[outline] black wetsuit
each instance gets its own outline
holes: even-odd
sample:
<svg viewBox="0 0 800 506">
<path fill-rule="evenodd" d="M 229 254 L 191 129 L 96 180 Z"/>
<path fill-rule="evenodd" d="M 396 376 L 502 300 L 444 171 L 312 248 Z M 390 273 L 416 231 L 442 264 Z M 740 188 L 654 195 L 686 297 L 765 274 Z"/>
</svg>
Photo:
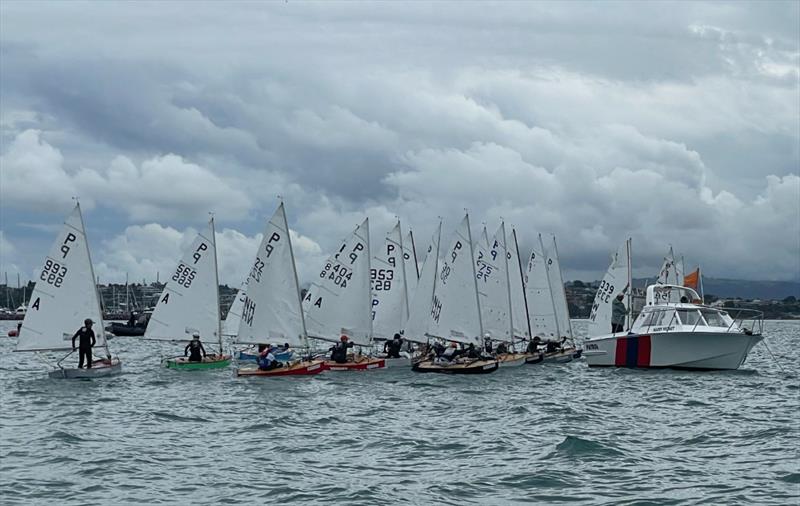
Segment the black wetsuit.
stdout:
<svg viewBox="0 0 800 506">
<path fill-rule="evenodd" d="M 473 359 L 481 358 L 480 357 L 480 352 L 475 347 L 472 343 L 467 350 L 467 357 Z"/>
<path fill-rule="evenodd" d="M 349 342 L 340 342 L 330 348 L 331 354 L 331 359 L 337 363 L 347 363 L 347 349 L 353 347 L 353 343 Z"/>
<path fill-rule="evenodd" d="M 189 355 L 189 362 L 201 362 L 202 358 L 206 356 L 206 352 L 202 344 L 199 340 L 192 340 L 185 348 L 184 355 Z"/>
<path fill-rule="evenodd" d="M 527 353 L 536 353 L 539 351 L 538 348 L 538 343 L 532 340 L 528 343 L 527 350 L 526 348 Z"/>
<path fill-rule="evenodd" d="M 92 347 L 94 347 L 96 343 L 96 338 L 93 329 L 83 326 L 74 335 L 72 339 L 72 346 L 75 350 L 75 342 L 76 338 L 79 338 L 79 361 L 78 368 L 83 368 L 84 361 L 85 359 L 88 368 L 92 368 Z"/>
<path fill-rule="evenodd" d="M 498 344 L 496 351 L 497 354 L 505 354 L 509 352 L 505 343 L 502 342 Z"/>
<path fill-rule="evenodd" d="M 384 350 L 387 351 L 387 358 L 400 358 L 400 352 L 402 348 L 403 343 L 403 339 L 394 339 L 390 341 L 387 341 L 384 346 Z"/>
</svg>

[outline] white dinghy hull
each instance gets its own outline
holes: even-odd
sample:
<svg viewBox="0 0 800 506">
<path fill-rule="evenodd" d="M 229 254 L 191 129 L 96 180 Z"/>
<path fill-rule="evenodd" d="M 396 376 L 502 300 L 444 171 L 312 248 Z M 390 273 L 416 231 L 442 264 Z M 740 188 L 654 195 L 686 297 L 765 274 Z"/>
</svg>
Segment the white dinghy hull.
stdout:
<svg viewBox="0 0 800 506">
<path fill-rule="evenodd" d="M 116 375 L 122 373 L 122 365 L 119 359 L 114 358 L 110 361 L 104 360 L 99 360 L 94 362 L 92 368 L 61 368 L 49 372 L 50 379 L 89 379 L 105 377 Z"/>
<path fill-rule="evenodd" d="M 634 334 L 619 334 L 590 339 L 585 344 L 584 355 L 589 366 L 602 367 L 668 368 L 710 370 L 736 370 L 745 362 L 749 351 L 764 338 L 759 334 L 707 332 L 666 332 L 668 333 Z"/>
</svg>

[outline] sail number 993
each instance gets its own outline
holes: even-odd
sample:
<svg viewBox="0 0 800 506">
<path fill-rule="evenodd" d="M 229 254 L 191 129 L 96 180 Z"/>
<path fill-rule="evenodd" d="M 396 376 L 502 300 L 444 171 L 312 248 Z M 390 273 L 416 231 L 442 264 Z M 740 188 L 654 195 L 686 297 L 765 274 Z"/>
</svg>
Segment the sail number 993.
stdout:
<svg viewBox="0 0 800 506">
<path fill-rule="evenodd" d="M 55 287 L 60 287 L 68 271 L 67 267 L 51 260 L 47 259 L 40 275 L 40 280 L 44 281 L 49 284 Z"/>
<path fill-rule="evenodd" d="M 180 263 L 171 279 L 176 282 L 180 285 L 184 287 L 189 288 L 196 276 L 197 271 L 194 269 L 182 263 Z"/>
</svg>

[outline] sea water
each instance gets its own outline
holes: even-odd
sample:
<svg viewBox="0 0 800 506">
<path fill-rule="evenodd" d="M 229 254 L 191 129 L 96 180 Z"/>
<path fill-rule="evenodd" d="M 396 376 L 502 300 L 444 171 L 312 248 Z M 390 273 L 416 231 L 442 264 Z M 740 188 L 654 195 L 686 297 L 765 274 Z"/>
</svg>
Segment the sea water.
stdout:
<svg viewBox="0 0 800 506">
<path fill-rule="evenodd" d="M 111 350 L 123 360 L 124 375 L 99 380 L 51 380 L 35 355 L 12 353 L 15 339 L 0 337 L 0 504 L 279 504 L 497 504 L 574 502 L 592 504 L 797 504 L 800 500 L 800 388 L 798 377 L 800 322 L 766 322 L 766 341 L 775 359 L 763 343 L 756 346 L 741 370 L 729 372 L 693 372 L 658 370 L 589 369 L 583 360 L 564 365 L 529 365 L 480 376 L 423 375 L 400 369 L 367 372 L 327 373 L 315 377 L 236 379 L 232 368 L 216 371 L 180 372 L 160 367 L 160 358 L 183 352 L 181 345 L 149 342 L 133 337 L 112 339 Z M 579 333 L 586 334 L 586 322 L 576 322 Z M 2 336 L 15 322 L 2 322 Z"/>
</svg>

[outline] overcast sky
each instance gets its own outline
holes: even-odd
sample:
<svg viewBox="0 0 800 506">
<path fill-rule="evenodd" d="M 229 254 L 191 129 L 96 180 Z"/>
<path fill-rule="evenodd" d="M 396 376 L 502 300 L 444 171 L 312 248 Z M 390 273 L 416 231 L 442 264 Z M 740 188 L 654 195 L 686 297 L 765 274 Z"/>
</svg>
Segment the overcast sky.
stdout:
<svg viewBox="0 0 800 506">
<path fill-rule="evenodd" d="M 249 270 L 264 224 L 284 196 L 303 282 L 309 281 L 333 247 L 368 215 L 375 248 L 398 216 L 415 231 L 418 250 L 425 250 L 439 215 L 444 218 L 444 242 L 468 207 L 476 231 L 484 220 L 492 233 L 502 216 L 516 227 L 524 256 L 538 233 L 556 233 L 565 279 L 600 279 L 611 254 L 627 236 L 633 237 L 635 275 L 655 276 L 670 243 L 686 258 L 687 270 L 699 263 L 709 276 L 754 279 L 800 279 L 800 15 L 799 2 L 667 3 L 644 2 L 470 3 L 254 2 L 250 3 L 0 2 L 0 227 L 0 271 L 26 278 L 36 271 L 76 195 L 81 198 L 97 271 L 103 281 L 148 278 L 174 270 L 180 249 L 207 220 L 209 211 L 216 212 L 221 281 L 237 286 Z"/>
</svg>

